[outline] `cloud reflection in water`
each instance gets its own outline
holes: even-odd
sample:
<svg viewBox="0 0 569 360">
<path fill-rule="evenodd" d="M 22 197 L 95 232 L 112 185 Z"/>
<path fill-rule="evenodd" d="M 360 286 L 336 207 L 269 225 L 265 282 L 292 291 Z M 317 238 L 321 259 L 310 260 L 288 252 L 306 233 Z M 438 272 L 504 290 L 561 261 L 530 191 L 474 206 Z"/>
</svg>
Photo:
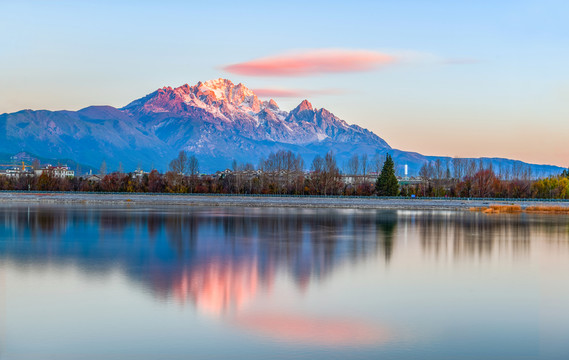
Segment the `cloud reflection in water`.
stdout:
<svg viewBox="0 0 569 360">
<path fill-rule="evenodd" d="M 290 342 L 300 344 L 331 347 L 378 345 L 389 341 L 391 336 L 388 330 L 366 322 L 348 318 L 336 317 L 323 317 L 303 316 L 299 314 L 273 313 L 252 313 L 239 316 L 234 320 L 235 324 L 260 335 L 279 341 Z"/>
</svg>

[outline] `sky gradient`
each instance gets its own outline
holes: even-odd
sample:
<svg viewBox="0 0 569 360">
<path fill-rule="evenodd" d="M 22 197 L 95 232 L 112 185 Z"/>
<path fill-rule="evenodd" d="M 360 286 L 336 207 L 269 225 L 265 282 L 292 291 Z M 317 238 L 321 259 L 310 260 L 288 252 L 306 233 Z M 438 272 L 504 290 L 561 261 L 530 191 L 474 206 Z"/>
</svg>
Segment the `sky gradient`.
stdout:
<svg viewBox="0 0 569 360">
<path fill-rule="evenodd" d="M 385 139 L 392 147 L 426 154 L 470 157 L 489 156 L 514 158 L 530 162 L 569 166 L 569 148 L 566 144 L 569 131 L 569 36 L 569 6 L 561 1 L 361 1 L 341 2 L 325 1 L 251 2 L 115 1 L 0 1 L 0 88 L 0 113 L 17 111 L 23 109 L 76 110 L 89 105 L 109 105 L 120 107 L 163 86 L 178 86 L 223 77 L 257 90 L 261 98 L 273 97 L 283 109 L 290 110 L 307 97 L 316 108 L 324 107 L 349 123 L 366 127 Z"/>
</svg>

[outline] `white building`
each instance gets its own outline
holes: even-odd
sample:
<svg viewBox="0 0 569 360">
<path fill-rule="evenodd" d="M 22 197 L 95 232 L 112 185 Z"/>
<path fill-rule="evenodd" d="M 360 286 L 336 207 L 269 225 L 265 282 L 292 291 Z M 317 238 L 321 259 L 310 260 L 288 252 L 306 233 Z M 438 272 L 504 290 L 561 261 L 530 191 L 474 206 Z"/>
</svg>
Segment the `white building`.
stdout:
<svg viewBox="0 0 569 360">
<path fill-rule="evenodd" d="M 0 176 L 4 176 L 14 178 L 18 178 L 21 176 L 29 175 L 33 175 L 33 172 L 32 172 L 28 170 L 24 170 L 18 167 L 13 167 L 15 168 L 8 169 L 1 171 L 0 172 Z"/>
<path fill-rule="evenodd" d="M 45 173 L 51 174 L 52 176 L 60 178 L 70 177 L 74 177 L 75 176 L 75 172 L 74 171 L 69 169 L 68 165 L 62 166 L 54 166 L 48 165 L 44 167 L 45 168 L 35 170 L 35 175 L 40 176 Z"/>
<path fill-rule="evenodd" d="M 139 169 L 135 170 L 132 176 L 132 178 L 136 178 L 140 179 L 143 178 L 144 175 L 148 175 L 149 173 L 142 170 L 142 169 Z"/>
<path fill-rule="evenodd" d="M 341 175 L 343 182 L 348 185 L 351 185 L 367 183 L 375 183 L 378 177 L 379 176 L 375 173 L 370 173 L 365 175 Z"/>
<path fill-rule="evenodd" d="M 92 174 L 89 174 L 85 179 L 88 181 L 97 182 L 101 181 L 103 179 L 100 176 Z"/>
</svg>

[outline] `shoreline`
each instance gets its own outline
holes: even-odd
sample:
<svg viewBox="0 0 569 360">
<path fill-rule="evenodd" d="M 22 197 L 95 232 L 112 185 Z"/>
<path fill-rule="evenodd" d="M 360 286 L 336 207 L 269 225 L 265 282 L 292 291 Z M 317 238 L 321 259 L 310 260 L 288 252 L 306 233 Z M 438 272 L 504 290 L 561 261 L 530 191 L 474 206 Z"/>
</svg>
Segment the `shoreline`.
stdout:
<svg viewBox="0 0 569 360">
<path fill-rule="evenodd" d="M 526 200 L 520 201 L 513 200 L 457 199 L 400 199 L 335 197 L 292 197 L 240 195 L 225 196 L 221 195 L 163 194 L 145 194 L 135 193 L 113 194 L 85 193 L 37 193 L 7 192 L 0 194 L 0 204 L 64 204 L 87 205 L 117 205 L 140 206 L 203 206 L 274 207 L 362 209 L 432 210 L 468 210 L 472 207 L 482 207 L 494 204 L 505 205 L 519 205 L 523 208 L 530 206 L 558 206 L 569 207 L 569 202 L 557 201 Z"/>
</svg>

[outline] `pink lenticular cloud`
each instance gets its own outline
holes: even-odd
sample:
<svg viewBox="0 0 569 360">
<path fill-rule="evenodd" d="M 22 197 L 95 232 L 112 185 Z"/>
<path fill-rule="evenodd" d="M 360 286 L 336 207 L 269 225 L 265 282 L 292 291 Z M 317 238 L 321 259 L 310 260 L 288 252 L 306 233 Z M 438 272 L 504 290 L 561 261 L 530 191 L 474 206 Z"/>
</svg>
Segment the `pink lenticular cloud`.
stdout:
<svg viewBox="0 0 569 360">
<path fill-rule="evenodd" d="M 224 70 L 235 74 L 253 76 L 305 76 L 329 73 L 359 72 L 372 70 L 385 65 L 391 64 L 397 61 L 396 57 L 391 55 L 375 51 L 365 50 L 329 49 L 323 49 L 277 55 L 225 66 Z"/>
<path fill-rule="evenodd" d="M 257 89 L 253 89 L 253 92 L 258 96 L 262 98 L 295 98 L 315 96 L 322 95 L 338 95 L 343 93 L 343 91 L 338 89 L 311 90 L 286 89 L 280 88 L 259 88 Z"/>
</svg>

